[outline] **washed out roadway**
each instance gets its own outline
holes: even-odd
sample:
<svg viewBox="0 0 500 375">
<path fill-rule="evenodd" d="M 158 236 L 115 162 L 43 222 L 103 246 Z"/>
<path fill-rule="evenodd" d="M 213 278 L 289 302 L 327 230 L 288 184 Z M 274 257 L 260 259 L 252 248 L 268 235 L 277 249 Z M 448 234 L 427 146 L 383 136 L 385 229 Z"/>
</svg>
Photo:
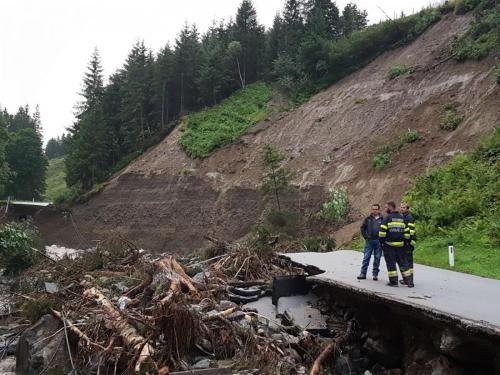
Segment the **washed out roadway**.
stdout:
<svg viewBox="0 0 500 375">
<path fill-rule="evenodd" d="M 359 281 L 355 278 L 359 274 L 363 253 L 349 250 L 340 250 L 327 253 L 299 253 L 283 254 L 283 257 L 290 259 L 295 264 L 317 268 L 325 272 L 308 278 L 312 281 L 337 287 L 366 296 L 412 308 L 440 319 L 456 321 L 462 328 L 479 330 L 500 337 L 500 281 L 422 265 L 415 264 L 415 288 L 410 288 L 401 285 L 397 288 L 387 286 L 388 277 L 383 258 L 380 267 L 379 281 L 372 281 L 371 276 L 371 262 L 367 279 Z"/>
</svg>

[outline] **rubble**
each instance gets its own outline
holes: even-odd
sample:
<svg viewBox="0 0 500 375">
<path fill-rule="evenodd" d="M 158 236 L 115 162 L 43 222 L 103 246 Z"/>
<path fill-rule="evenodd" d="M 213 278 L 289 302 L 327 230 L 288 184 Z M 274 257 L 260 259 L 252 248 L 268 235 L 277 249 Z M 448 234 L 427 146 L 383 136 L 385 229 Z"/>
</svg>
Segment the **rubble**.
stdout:
<svg viewBox="0 0 500 375">
<path fill-rule="evenodd" d="M 21 336 L 17 345 L 18 373 L 27 374 L 54 366 L 64 365 L 64 371 L 75 370 L 94 373 L 149 374 L 180 374 L 184 372 L 196 374 L 250 373 L 267 374 L 306 374 L 321 351 L 329 342 L 309 333 L 295 323 L 293 317 L 261 315 L 257 309 L 245 306 L 246 302 L 266 296 L 270 301 L 272 278 L 276 276 L 303 273 L 272 253 L 259 257 L 246 245 L 217 242 L 219 253 L 210 259 L 202 260 L 195 256 L 182 259 L 166 254 L 154 258 L 128 241 L 118 237 L 100 243 L 95 249 L 52 260 L 47 256 L 44 261 L 26 272 L 17 282 L 17 303 L 23 313 L 8 317 L 12 321 L 25 321 L 29 314 L 30 325 Z M 349 331 L 344 331 L 341 336 L 349 335 Z"/>
</svg>

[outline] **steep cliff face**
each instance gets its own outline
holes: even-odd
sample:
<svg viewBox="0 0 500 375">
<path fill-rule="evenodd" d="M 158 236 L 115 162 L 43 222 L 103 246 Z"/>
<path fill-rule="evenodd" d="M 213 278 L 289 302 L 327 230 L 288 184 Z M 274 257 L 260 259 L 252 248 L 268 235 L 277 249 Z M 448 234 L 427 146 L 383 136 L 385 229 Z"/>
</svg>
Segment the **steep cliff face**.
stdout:
<svg viewBox="0 0 500 375">
<path fill-rule="evenodd" d="M 447 58 L 452 43 L 470 21 L 469 16 L 457 17 L 450 15 L 432 27 L 411 45 L 386 53 L 361 70 L 332 86 L 295 110 L 275 115 L 253 127 L 234 144 L 220 150 L 202 161 L 189 158 L 179 146 L 180 129 L 176 129 L 163 141 L 142 156 L 109 182 L 106 188 L 88 202 L 73 208 L 74 221 L 82 235 L 89 239 L 98 239 L 117 231 L 137 240 L 142 246 L 156 250 L 180 251 L 199 246 L 203 243 L 203 235 L 208 233 L 227 239 L 235 239 L 245 235 L 259 219 L 265 206 L 259 188 L 262 173 L 261 160 L 263 145 L 271 144 L 287 152 L 289 158 L 285 165 L 294 172 L 294 190 L 286 195 L 286 204 L 306 216 L 318 210 L 329 186 L 346 186 L 356 215 L 360 216 L 370 202 L 401 198 L 412 177 L 448 160 L 455 154 L 467 151 L 476 145 L 483 136 L 490 133 L 500 119 L 500 90 L 493 77 L 494 62 L 492 58 L 477 62 L 458 63 Z M 394 154 L 391 165 L 379 172 L 372 167 L 372 156 L 381 145 L 396 143 L 408 129 L 420 132 L 422 140 L 404 147 Z M 455 131 L 441 130 L 439 126 L 443 105 L 455 103 L 466 118 Z M 42 228 L 48 241 L 70 244 L 75 236 L 65 229 Z M 392 65 L 406 65 L 414 68 L 414 72 L 391 80 L 387 78 L 387 72 Z"/>
</svg>

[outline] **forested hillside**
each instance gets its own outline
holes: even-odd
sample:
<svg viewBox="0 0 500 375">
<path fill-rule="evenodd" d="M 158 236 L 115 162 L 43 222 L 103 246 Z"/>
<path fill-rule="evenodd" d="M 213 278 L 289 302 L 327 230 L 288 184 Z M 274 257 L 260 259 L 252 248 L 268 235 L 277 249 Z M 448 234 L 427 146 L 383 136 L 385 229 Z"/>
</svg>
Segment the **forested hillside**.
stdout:
<svg viewBox="0 0 500 375">
<path fill-rule="evenodd" d="M 74 196 L 88 190 L 96 183 L 104 181 L 152 145 L 157 143 L 169 133 L 183 115 L 216 104 L 238 90 L 245 90 L 248 85 L 260 80 L 277 83 L 276 87 L 288 97 L 292 106 L 305 100 L 315 93 L 367 63 L 383 52 L 410 42 L 448 11 L 444 8 L 427 9 L 411 16 L 405 16 L 367 27 L 367 13 L 351 3 L 340 9 L 331 0 L 287 0 L 281 13 L 276 16 L 272 27 L 268 31 L 259 23 L 255 8 L 250 0 L 243 0 L 233 20 L 216 22 L 201 36 L 195 25 L 185 25 L 172 45 L 168 44 L 156 55 L 141 40 L 134 45 L 122 68 L 109 77 L 106 85 L 97 49 L 93 54 L 83 81 L 82 100 L 78 106 L 77 120 L 70 130 L 69 154 L 66 160 L 68 185 L 72 187 Z M 233 137 L 222 137 L 226 139 L 219 147 L 232 141 Z M 188 150 L 193 156 L 207 156 L 206 152 L 193 153 Z"/>
<path fill-rule="evenodd" d="M 412 16 L 371 26 L 328 44 L 328 59 L 336 63 L 341 55 L 348 61 L 358 50 L 359 68 L 302 104 L 283 111 L 273 106 L 277 89 L 281 94 L 286 90 L 277 82 L 249 84 L 240 92 L 208 109 L 182 117 L 177 127 L 156 146 L 150 148 L 104 184 L 92 189 L 93 194 L 72 208 L 73 217 L 81 233 L 89 239 L 103 238 L 117 231 L 135 239 L 144 248 L 162 251 L 190 250 L 204 244 L 204 233 L 229 240 L 246 235 L 257 225 L 271 219 L 277 201 L 264 192 L 262 184 L 266 168 L 262 164 L 268 144 L 281 155 L 279 169 L 288 179 L 288 189 L 279 196 L 281 210 L 295 220 L 293 234 L 300 239 L 332 232 L 340 225 L 328 222 L 319 212 L 324 205 L 330 208 L 332 188 L 346 192 L 351 208 L 349 219 L 355 222 L 335 232 L 337 246 L 349 241 L 360 226 L 355 221 L 362 217 L 372 202 L 401 198 L 415 177 L 475 147 L 481 138 L 491 133 L 499 119 L 496 51 L 490 41 L 496 34 L 494 2 L 486 0 L 463 14 L 459 3 L 426 10 Z M 49 241 L 76 246 L 68 228 L 40 225 Z M 385 52 L 361 41 L 385 40 Z M 331 77 L 323 76 L 325 84 L 337 72 L 348 72 L 327 64 Z M 250 105 L 242 107 L 250 120 L 238 116 L 241 97 Z M 269 117 L 247 128 L 255 118 L 270 110 Z M 268 103 L 268 86 L 273 88 L 273 99 Z M 350 51 L 344 56 L 333 51 Z M 392 26 L 399 31 L 391 34 Z M 245 128 L 240 136 L 233 136 Z"/>
<path fill-rule="evenodd" d="M 29 106 L 20 107 L 15 115 L 9 114 L 6 109 L 0 109 L 0 199 L 10 196 L 17 199 L 40 199 L 44 193 L 46 185 L 45 180 L 47 161 L 43 151 L 40 115 L 38 108 L 30 115 Z"/>
</svg>

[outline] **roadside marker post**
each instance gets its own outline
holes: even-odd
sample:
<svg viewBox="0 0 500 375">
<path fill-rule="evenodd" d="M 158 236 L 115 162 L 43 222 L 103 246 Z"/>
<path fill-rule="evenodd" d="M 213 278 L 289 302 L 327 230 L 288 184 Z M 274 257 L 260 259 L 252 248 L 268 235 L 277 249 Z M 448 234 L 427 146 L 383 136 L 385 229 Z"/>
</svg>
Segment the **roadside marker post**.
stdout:
<svg viewBox="0 0 500 375">
<path fill-rule="evenodd" d="M 450 242 L 448 247 L 449 259 L 449 264 L 451 269 L 454 269 L 454 255 L 455 251 L 454 250 L 454 246 L 453 242 Z"/>
</svg>

